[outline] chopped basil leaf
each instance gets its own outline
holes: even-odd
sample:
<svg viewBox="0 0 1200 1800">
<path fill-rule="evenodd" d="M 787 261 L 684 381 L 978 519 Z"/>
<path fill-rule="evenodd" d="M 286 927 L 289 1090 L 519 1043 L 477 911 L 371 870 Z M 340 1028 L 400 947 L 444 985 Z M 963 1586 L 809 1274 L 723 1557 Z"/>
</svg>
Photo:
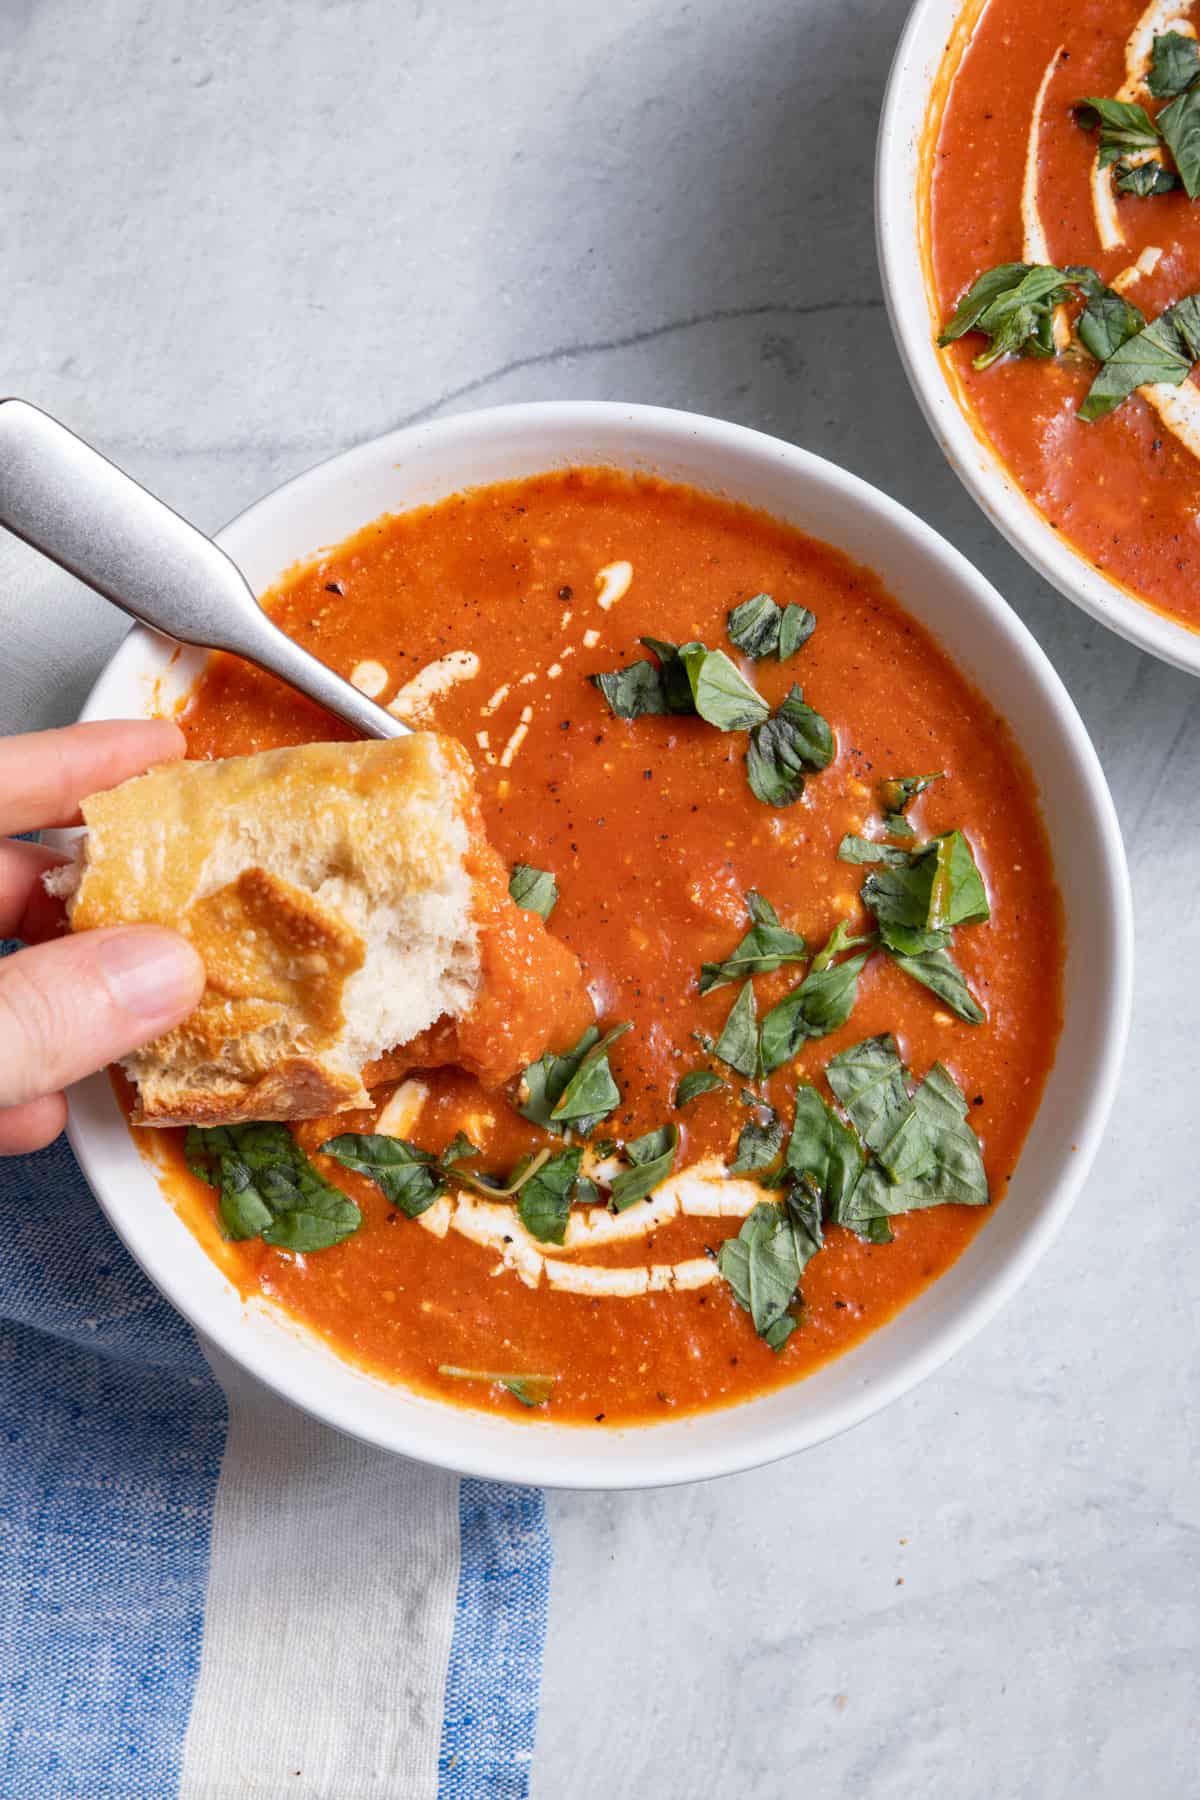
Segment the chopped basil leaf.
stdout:
<svg viewBox="0 0 1200 1800">
<path fill-rule="evenodd" d="M 985 1205 L 990 1196 L 979 1143 L 967 1122 L 967 1102 L 945 1067 L 936 1063 L 909 1099 L 907 1070 L 903 1067 L 893 1038 L 877 1037 L 832 1060 L 826 1073 L 831 1086 L 880 1162 L 865 1169 L 839 1219 L 857 1229 L 873 1217 L 892 1215 L 948 1202 Z"/>
<path fill-rule="evenodd" d="M 728 615 L 727 626 L 730 641 L 745 655 L 757 661 L 778 653 L 782 610 L 768 593 L 760 593 L 736 606 Z"/>
<path fill-rule="evenodd" d="M 804 702 L 801 688 L 794 685 L 774 716 L 751 731 L 747 757 L 747 772 L 752 793 L 765 804 L 781 807 L 793 804 L 803 792 L 806 772 L 820 771 L 829 765 L 836 752 L 836 741 L 827 720 Z"/>
<path fill-rule="evenodd" d="M 780 662 L 786 661 L 807 643 L 815 630 L 817 622 L 815 615 L 808 609 L 796 603 L 788 603 L 784 608 L 779 630 L 778 658 Z"/>
<path fill-rule="evenodd" d="M 873 935 L 856 938 L 851 936 L 848 924 L 841 920 L 834 928 L 823 948 L 814 956 L 811 972 L 820 972 L 828 968 L 837 956 L 847 951 L 867 947 L 875 947 L 876 940 Z"/>
<path fill-rule="evenodd" d="M 544 919 L 548 919 L 558 900 L 559 893 L 553 874 L 524 863 L 517 863 L 513 868 L 510 878 L 509 891 L 511 897 L 518 907 L 536 912 Z"/>
<path fill-rule="evenodd" d="M 639 641 L 657 657 L 660 667 L 659 671 L 666 713 L 690 716 L 696 712 L 687 667 L 679 647 L 673 643 L 651 637 L 642 637 Z"/>
<path fill-rule="evenodd" d="M 526 1229 L 539 1241 L 563 1244 L 570 1211 L 571 1196 L 582 1160 L 582 1150 L 574 1146 L 548 1160 L 524 1181 L 519 1193 L 518 1214 Z"/>
<path fill-rule="evenodd" d="M 824 1245 L 822 1214 L 822 1196 L 815 1183 L 808 1179 L 789 1182 L 784 1204 L 791 1224 L 801 1270 Z"/>
<path fill-rule="evenodd" d="M 840 860 L 853 864 L 885 864 L 896 867 L 908 867 L 912 854 L 905 849 L 853 835 L 847 835 L 841 840 L 837 854 Z"/>
<path fill-rule="evenodd" d="M 596 1204 L 601 1198 L 599 1189 L 595 1183 L 589 1178 L 581 1176 L 575 1181 L 572 1197 L 572 1204 Z"/>
<path fill-rule="evenodd" d="M 699 990 L 703 995 L 725 984 L 758 973 L 772 972 L 787 962 L 804 960 L 808 954 L 806 942 L 802 936 L 780 925 L 774 908 L 752 890 L 746 897 L 747 910 L 754 923 L 728 959 L 718 963 L 704 963 L 701 968 Z"/>
<path fill-rule="evenodd" d="M 861 899 L 877 920 L 885 947 L 910 957 L 945 948 L 953 925 L 986 920 L 990 915 L 986 892 L 969 844 L 961 831 L 950 832 L 911 852 L 893 852 L 883 859 L 885 867 L 868 875 L 861 888 Z M 860 860 L 853 854 L 846 860 Z"/>
<path fill-rule="evenodd" d="M 1200 350 L 1200 302 L 1195 294 L 1181 300 L 1121 344 L 1101 368 L 1078 411 L 1081 418 L 1091 422 L 1107 415 L 1140 386 L 1159 382 L 1179 386 L 1186 380 Z"/>
<path fill-rule="evenodd" d="M 1121 295 L 1109 287 L 1101 286 L 1089 299 L 1075 326 L 1076 335 L 1087 350 L 1101 362 L 1105 362 L 1128 340 L 1145 327 L 1144 315 Z"/>
<path fill-rule="evenodd" d="M 522 1116 L 547 1129 L 555 1130 L 557 1123 L 552 1117 L 570 1083 L 590 1056 L 601 1053 L 629 1029 L 628 1025 L 619 1025 L 601 1041 L 598 1028 L 590 1026 L 571 1051 L 561 1055 L 548 1052 L 524 1070 L 519 1091 L 524 1094 L 518 1108 Z M 582 1123 L 577 1123 L 574 1127 L 586 1136 Z"/>
<path fill-rule="evenodd" d="M 604 1037 L 587 1049 L 567 1081 L 548 1116 L 549 1128 L 567 1124 L 581 1135 L 585 1135 L 620 1103 L 620 1092 L 611 1073 L 607 1052 L 631 1027 L 627 1022 L 612 1028 Z"/>
<path fill-rule="evenodd" d="M 766 1201 L 754 1205 L 736 1237 L 726 1239 L 718 1255 L 718 1269 L 730 1286 L 735 1302 L 750 1313 L 756 1332 L 777 1353 L 783 1346 L 798 1322 L 787 1310 L 794 1300 L 802 1268 L 801 1251 L 785 1206 Z"/>
<path fill-rule="evenodd" d="M 883 824 L 885 832 L 889 835 L 913 840 L 916 836 L 915 830 L 902 813 L 889 813 L 884 816 Z"/>
<path fill-rule="evenodd" d="M 811 635 L 816 625 L 815 616 L 807 609 L 793 603 L 781 608 L 769 594 L 761 593 L 735 607 L 728 615 L 729 640 L 744 654 L 757 661 L 773 655 L 783 662 L 799 650 Z"/>
<path fill-rule="evenodd" d="M 1014 284 L 997 293 L 977 316 L 972 328 L 991 338 L 990 346 L 974 358 L 974 367 L 983 371 L 1002 356 L 1024 351 L 1035 354 L 1050 354 L 1054 350 L 1051 329 L 1054 309 L 1071 297 L 1072 290 L 1063 272 L 1050 265 L 1034 265 L 1025 270 Z"/>
<path fill-rule="evenodd" d="M 1152 96 L 1159 99 L 1169 98 L 1182 93 L 1200 76 L 1200 46 L 1194 38 L 1173 31 L 1153 37 L 1151 64 L 1146 79 L 1147 88 Z"/>
<path fill-rule="evenodd" d="M 763 1072 L 769 1074 L 791 1059 L 806 1040 L 826 1035 L 842 1026 L 850 1016 L 857 996 L 857 982 L 870 954 L 868 950 L 836 965 L 831 959 L 844 945 L 845 925 L 836 928 L 843 933 L 843 942 L 831 943 L 814 961 L 803 981 L 766 1013 L 763 1020 L 760 1041 L 760 1055 Z"/>
<path fill-rule="evenodd" d="M 756 889 L 747 890 L 744 898 L 747 912 L 754 924 L 779 925 L 780 921 L 777 913 L 771 902 L 761 895 Z"/>
<path fill-rule="evenodd" d="M 750 1079 L 756 1079 L 760 1072 L 758 1018 L 752 981 L 747 980 L 733 1005 L 717 1040 L 710 1046 L 713 1054 L 737 1072 Z"/>
<path fill-rule="evenodd" d="M 1078 102 L 1074 110 L 1076 121 L 1084 131 L 1099 128 L 1099 164 L 1102 169 L 1132 152 L 1156 148 L 1159 142 L 1159 129 L 1140 104 L 1099 97 L 1088 97 Z"/>
<path fill-rule="evenodd" d="M 1141 198 L 1153 197 L 1175 190 L 1181 186 L 1180 178 L 1175 172 L 1168 169 L 1156 158 L 1134 165 L 1123 161 L 1114 164 L 1113 174 L 1115 187 L 1121 193 Z"/>
<path fill-rule="evenodd" d="M 649 661 L 642 659 L 615 671 L 591 674 L 588 678 L 602 693 L 615 717 L 631 721 L 644 715 L 661 715 L 670 712 L 659 670 Z"/>
<path fill-rule="evenodd" d="M 1159 112 L 1157 124 L 1170 150 L 1189 200 L 1200 196 L 1200 89 L 1191 87 Z"/>
<path fill-rule="evenodd" d="M 685 1074 L 680 1080 L 676 1089 L 674 1103 L 677 1108 L 681 1108 L 702 1095 L 725 1087 L 726 1083 L 712 1071 L 705 1069 L 698 1069 Z"/>
<path fill-rule="evenodd" d="M 668 1124 L 625 1145 L 625 1153 L 633 1166 L 616 1178 L 611 1186 L 609 1204 L 614 1213 L 622 1211 L 647 1195 L 671 1173 L 679 1142 L 678 1126 Z"/>
<path fill-rule="evenodd" d="M 707 650 L 702 644 L 684 645 L 679 652 L 686 665 L 696 711 L 708 723 L 723 731 L 749 729 L 767 720 L 771 711 L 766 702 L 746 680 L 722 650 Z"/>
<path fill-rule="evenodd" d="M 439 1365 L 438 1372 L 441 1376 L 470 1381 L 478 1381 L 502 1386 L 525 1407 L 532 1408 L 547 1403 L 556 1377 L 536 1374 L 509 1374 L 491 1371 L 469 1369 L 450 1365 Z"/>
<path fill-rule="evenodd" d="M 963 295 L 938 339 L 939 347 L 945 347 L 978 327 L 979 321 L 993 301 L 1015 289 L 1033 266 L 1025 263 L 1011 263 L 998 265 L 982 273 Z"/>
<path fill-rule="evenodd" d="M 482 1153 L 460 1129 L 452 1141 L 441 1154 L 439 1160 L 444 1169 L 458 1162 L 478 1157 Z"/>
<path fill-rule="evenodd" d="M 218 1189 L 220 1214 L 226 1234 L 235 1241 L 257 1236 L 272 1247 L 305 1253 L 329 1248 L 353 1234 L 361 1224 L 361 1211 L 350 1199 L 320 1175 L 284 1124 L 273 1122 L 255 1122 L 232 1126 L 189 1129 L 185 1152 L 190 1170 Z"/>
<path fill-rule="evenodd" d="M 990 919 L 990 908 L 984 884 L 968 841 L 961 830 L 954 830 L 931 841 L 937 847 L 927 923 L 932 930 Z"/>
<path fill-rule="evenodd" d="M 947 778 L 944 771 L 913 777 L 891 777 L 883 779 L 879 785 L 881 805 L 886 814 L 903 815 L 913 801 L 932 786 Z"/>
<path fill-rule="evenodd" d="M 389 1202 L 410 1218 L 415 1218 L 428 1209 L 445 1189 L 445 1179 L 434 1155 L 403 1139 L 381 1134 L 343 1134 L 326 1141 L 320 1149 L 345 1167 L 374 1181 Z"/>
<path fill-rule="evenodd" d="M 730 1173 L 740 1174 L 769 1168 L 777 1159 L 782 1148 L 785 1131 L 783 1122 L 773 1109 L 768 1109 L 770 1115 L 765 1123 L 749 1122 L 740 1131 L 734 1158 L 730 1165 Z"/>
<path fill-rule="evenodd" d="M 890 952 L 898 967 L 931 990 L 960 1018 L 971 1024 L 980 1024 L 987 1018 L 984 1010 L 973 996 L 961 970 L 946 949 L 936 949 L 916 956 L 906 956 Z"/>
<path fill-rule="evenodd" d="M 793 1129 L 786 1150 L 786 1166 L 796 1180 L 812 1184 L 824 1200 L 831 1217 L 837 1222 L 864 1166 L 864 1154 L 856 1133 L 842 1121 L 814 1088 L 804 1083 L 796 1089 Z"/>
<path fill-rule="evenodd" d="M 870 1149 L 878 1153 L 892 1138 L 911 1106 L 902 1065 L 894 1037 L 884 1034 L 869 1039 L 840 1053 L 827 1066 L 825 1078 L 860 1136 Z"/>
</svg>

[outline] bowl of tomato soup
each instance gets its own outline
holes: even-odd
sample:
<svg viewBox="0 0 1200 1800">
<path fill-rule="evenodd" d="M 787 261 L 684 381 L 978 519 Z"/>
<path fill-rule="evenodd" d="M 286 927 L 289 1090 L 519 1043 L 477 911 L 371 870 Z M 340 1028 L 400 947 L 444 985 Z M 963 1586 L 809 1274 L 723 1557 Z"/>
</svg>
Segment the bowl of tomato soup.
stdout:
<svg viewBox="0 0 1200 1800">
<path fill-rule="evenodd" d="M 1200 118 L 1200 51 L 1187 7 L 1069 0 L 1050 7 L 1015 0 L 918 0 L 898 47 L 880 124 L 876 188 L 878 246 L 889 313 L 909 378 L 939 442 L 968 489 L 1017 549 L 1067 598 L 1143 649 L 1184 669 L 1200 673 L 1200 300 L 1200 173 L 1190 122 Z"/>
<path fill-rule="evenodd" d="M 248 509 L 220 537 L 283 627 L 413 722 L 455 735 L 472 753 L 488 836 L 510 866 L 512 898 L 537 910 L 583 965 L 597 1022 L 495 1091 L 451 1066 L 412 1070 L 372 1095 L 371 1110 L 297 1125 L 289 1148 L 358 1207 L 362 1222 L 346 1240 L 307 1256 L 228 1236 L 203 1142 L 129 1127 L 120 1084 L 97 1077 L 72 1097 L 71 1141 L 104 1209 L 143 1267 L 198 1331 L 282 1394 L 335 1426 L 394 1451 L 486 1477 L 582 1487 L 653 1485 L 723 1474 L 797 1451 L 848 1427 L 903 1393 L 972 1336 L 1030 1270 L 1071 1207 L 1105 1127 L 1127 1028 L 1131 928 L 1127 873 L 1111 800 L 1079 716 L 1036 642 L 986 581 L 930 528 L 863 482 L 795 447 L 723 421 L 628 404 L 514 406 L 405 429 L 326 462 Z M 337 724 L 244 664 L 192 654 L 135 629 L 96 685 L 86 716 L 170 713 L 197 757 L 341 735 Z M 423 1160 L 419 1195 L 379 1173 L 397 1155 Z"/>
</svg>

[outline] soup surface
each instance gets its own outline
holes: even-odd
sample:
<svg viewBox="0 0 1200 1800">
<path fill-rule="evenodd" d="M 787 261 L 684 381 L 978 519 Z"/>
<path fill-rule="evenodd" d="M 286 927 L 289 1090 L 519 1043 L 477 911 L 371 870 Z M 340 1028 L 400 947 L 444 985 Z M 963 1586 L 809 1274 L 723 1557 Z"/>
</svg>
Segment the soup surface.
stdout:
<svg viewBox="0 0 1200 1800">
<path fill-rule="evenodd" d="M 1193 34 L 1194 8 L 1125 0 L 990 0 L 967 8 L 949 49 L 928 130 L 925 199 L 931 301 L 939 330 L 980 273 L 1003 263 L 1090 268 L 1149 322 L 1200 287 L 1200 206 L 1179 186 L 1143 197 L 1127 190 L 1139 167 L 1164 182 L 1177 180 L 1172 157 L 1156 126 L 1166 96 L 1148 91 L 1155 36 Z M 1108 414 L 1087 423 L 1078 413 L 1100 366 L 1073 330 L 1085 295 L 1075 288 L 1056 318 L 1056 355 L 1007 354 L 985 369 L 972 366 L 982 341 L 973 331 L 941 352 L 958 398 L 1033 504 L 1091 563 L 1155 608 L 1195 628 L 1200 622 L 1200 393 L 1189 370 L 1196 346 L 1185 344 L 1180 358 L 1142 370 L 1145 383 Z M 1102 134 L 1076 103 L 1088 97 L 1111 98 L 1149 114 L 1149 142 L 1101 166 Z"/>
<path fill-rule="evenodd" d="M 549 926 L 582 960 L 601 1026 L 631 1025 L 607 1053 L 620 1101 L 591 1135 L 621 1144 L 670 1124 L 680 1131 L 674 1171 L 718 1170 L 693 1207 L 657 1221 L 655 1197 L 617 1216 L 593 1204 L 590 1218 L 636 1220 L 633 1234 L 573 1250 L 468 1229 L 453 1191 L 416 1221 L 391 1208 L 376 1185 L 317 1153 L 331 1133 L 374 1130 L 376 1114 L 343 1115 L 297 1128 L 306 1150 L 363 1208 L 363 1228 L 338 1246 L 308 1257 L 222 1239 L 213 1192 L 185 1172 L 180 1133 L 145 1134 L 190 1225 L 243 1291 L 276 1299 L 353 1360 L 440 1398 L 520 1413 L 510 1388 L 440 1373 L 446 1368 L 552 1376 L 547 1412 L 560 1421 L 626 1423 L 732 1402 L 800 1377 L 877 1328 L 954 1262 L 987 1215 L 987 1206 L 939 1205 L 892 1219 L 890 1243 L 826 1222 L 824 1247 L 803 1270 L 797 1325 L 778 1352 L 762 1339 L 713 1260 L 748 1210 L 720 1200 L 747 1185 L 726 1172 L 748 1122 L 770 1131 L 769 1102 L 790 1131 L 798 1085 L 829 1095 L 823 1072 L 831 1057 L 880 1033 L 894 1033 L 915 1081 L 941 1060 L 963 1088 L 995 1202 L 1001 1200 L 1040 1097 L 1059 1031 L 1062 930 L 1051 861 L 1029 773 L 1005 726 L 872 574 L 829 547 L 762 515 L 659 480 L 583 468 L 477 490 L 376 523 L 279 585 L 266 602 L 284 629 L 389 702 L 422 671 L 420 721 L 457 736 L 473 753 L 489 837 L 506 859 L 552 873 L 559 893 Z M 748 929 L 746 893 L 764 895 L 783 924 L 818 951 L 839 923 L 865 938 L 874 926 L 858 891 L 873 869 L 838 860 L 845 834 L 881 834 L 880 778 L 945 772 L 907 808 L 915 843 L 962 828 L 986 881 L 992 917 L 955 930 L 952 953 L 988 1016 L 969 1025 L 885 953 L 868 954 L 848 1019 L 754 1082 L 711 1049 L 744 988 L 741 980 L 700 992 L 701 964 L 728 958 Z M 697 716 L 616 717 L 590 677 L 648 656 L 637 640 L 650 637 L 722 647 L 773 708 L 797 681 L 836 734 L 836 754 L 792 805 L 765 805 L 748 786 L 745 730 L 721 730 Z M 475 1169 L 506 1172 L 525 1154 L 565 1141 L 519 1115 L 520 1092 L 486 1092 L 460 1070 L 423 1070 L 398 1090 L 404 1137 L 437 1154 L 461 1129 L 481 1151 Z M 334 722 L 256 671 L 218 657 L 182 716 L 191 756 L 209 757 L 340 735 Z M 727 635 L 729 610 L 762 592 L 816 615 L 812 637 L 786 661 L 740 657 Z M 807 962 L 752 976 L 759 1015 L 797 986 Z M 702 1068 L 724 1083 L 678 1105 L 680 1077 Z"/>
</svg>

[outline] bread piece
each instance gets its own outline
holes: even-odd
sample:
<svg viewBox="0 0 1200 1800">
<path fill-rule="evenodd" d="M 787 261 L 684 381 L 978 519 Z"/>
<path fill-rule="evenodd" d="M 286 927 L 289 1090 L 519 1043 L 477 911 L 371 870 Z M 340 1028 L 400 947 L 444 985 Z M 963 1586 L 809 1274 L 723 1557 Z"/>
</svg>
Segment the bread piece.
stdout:
<svg viewBox="0 0 1200 1800">
<path fill-rule="evenodd" d="M 194 941 L 206 964 L 208 983 L 199 1006 L 183 1025 L 125 1060 L 138 1091 L 137 1123 L 163 1126 L 309 1117 L 367 1104 L 362 1069 L 439 1021 L 469 1014 L 483 979 L 470 861 L 479 854 L 482 832 L 469 759 L 458 743 L 430 732 L 391 741 L 308 745 L 224 760 L 170 764 L 85 801 L 86 846 L 68 911 L 74 929 L 141 921 L 173 926 Z"/>
</svg>

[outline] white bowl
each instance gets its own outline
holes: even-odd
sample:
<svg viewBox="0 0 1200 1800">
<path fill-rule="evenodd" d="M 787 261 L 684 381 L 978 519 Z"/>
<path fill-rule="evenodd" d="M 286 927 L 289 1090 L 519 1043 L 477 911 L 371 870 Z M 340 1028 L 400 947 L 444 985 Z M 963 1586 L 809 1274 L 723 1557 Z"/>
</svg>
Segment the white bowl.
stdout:
<svg viewBox="0 0 1200 1800">
<path fill-rule="evenodd" d="M 86 1175 L 114 1227 L 154 1282 L 202 1334 L 270 1386 L 332 1425 L 388 1449 L 474 1475 L 531 1483 L 597 1488 L 668 1484 L 741 1470 L 795 1452 L 852 1426 L 909 1389 L 971 1337 L 1026 1276 L 1059 1228 L 1088 1170 L 1109 1113 L 1126 1034 L 1131 982 L 1131 909 L 1126 862 L 1112 804 L 1097 758 L 1064 687 L 1033 638 L 988 583 L 927 525 L 865 483 L 809 453 L 739 426 L 679 412 L 615 404 L 542 404 L 501 408 L 401 430 L 319 465 L 248 509 L 219 538 L 260 592 L 294 562 L 340 540 L 376 517 L 471 486 L 576 463 L 652 470 L 760 507 L 840 547 L 875 570 L 1010 722 L 1035 769 L 1069 923 L 1063 1036 L 1044 1100 L 1005 1199 L 951 1270 L 884 1329 L 800 1383 L 733 1408 L 646 1427 L 598 1431 L 473 1412 L 425 1398 L 365 1375 L 266 1303 L 245 1304 L 169 1205 L 131 1139 L 105 1076 L 85 1083 L 71 1095 L 70 1138 Z M 152 711 L 160 681 L 176 692 L 194 679 L 202 659 L 189 654 L 168 670 L 173 646 L 137 628 L 125 640 L 90 695 L 85 717 L 131 716 Z"/>
<path fill-rule="evenodd" d="M 878 135 L 875 192 L 877 247 L 886 302 L 897 346 L 916 397 L 948 461 L 980 506 L 1023 557 L 1063 595 L 1112 630 L 1154 656 L 1194 674 L 1200 674 L 1200 634 L 1159 612 L 1105 575 L 1065 541 L 1022 492 L 995 451 L 970 422 L 951 389 L 935 339 L 940 326 L 935 297 L 928 291 L 923 264 L 920 192 L 929 145 L 926 123 L 940 68 L 959 18 L 970 8 L 978 11 L 978 0 L 917 0 L 900 40 L 889 76 Z"/>
</svg>

